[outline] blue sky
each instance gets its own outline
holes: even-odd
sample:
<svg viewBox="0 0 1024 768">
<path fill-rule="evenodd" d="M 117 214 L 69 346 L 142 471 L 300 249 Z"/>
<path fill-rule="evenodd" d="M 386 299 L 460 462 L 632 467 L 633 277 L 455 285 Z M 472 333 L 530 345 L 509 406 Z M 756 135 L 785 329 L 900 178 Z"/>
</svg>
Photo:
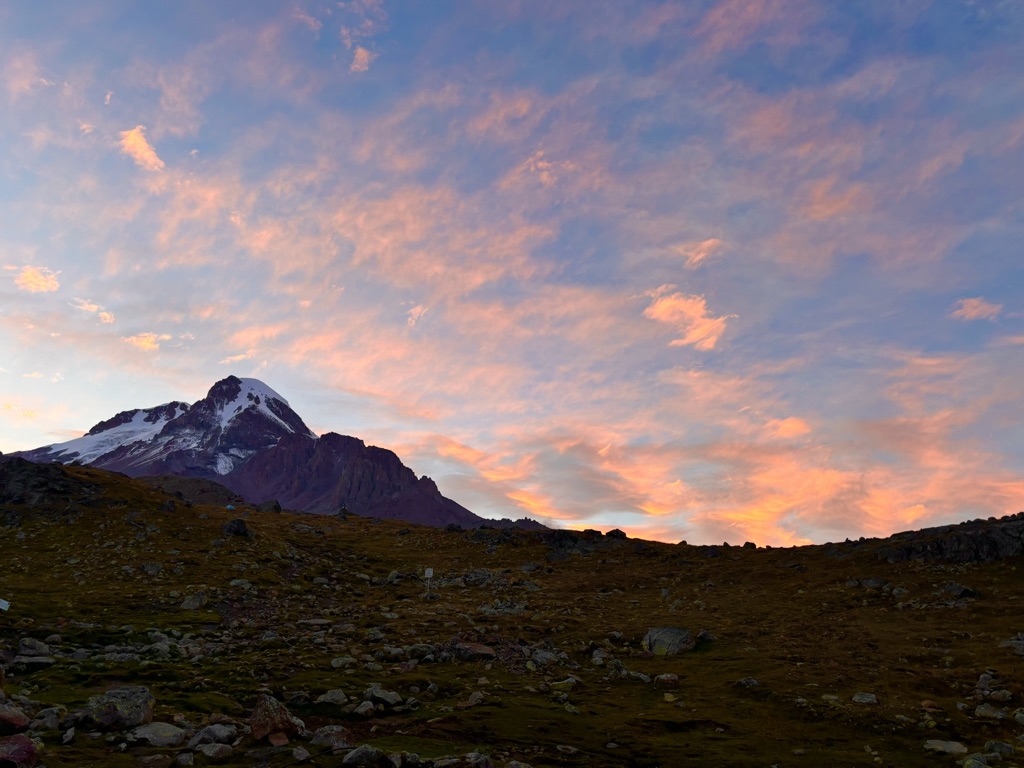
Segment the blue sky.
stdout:
<svg viewBox="0 0 1024 768">
<path fill-rule="evenodd" d="M 392 449 L 452 497 L 485 516 L 534 516 L 559 526 L 621 528 L 652 539 L 790 544 L 868 535 L 1024 509 L 1021 382 L 1024 341 L 1024 180 L 1024 9 L 1012 2 L 827 3 L 804 1 L 418 3 L 359 0 L 329 3 L 74 3 L 0 8 L 0 451 L 31 448 L 76 436 L 121 409 L 199 398 L 225 374 L 258 377 L 285 395 L 315 431 L 340 431 Z"/>
</svg>

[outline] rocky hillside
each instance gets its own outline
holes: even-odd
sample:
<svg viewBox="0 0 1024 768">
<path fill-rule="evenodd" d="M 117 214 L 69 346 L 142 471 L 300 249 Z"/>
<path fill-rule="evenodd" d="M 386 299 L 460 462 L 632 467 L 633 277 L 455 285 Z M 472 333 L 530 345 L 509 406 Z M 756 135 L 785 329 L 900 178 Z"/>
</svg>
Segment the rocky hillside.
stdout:
<svg viewBox="0 0 1024 768">
<path fill-rule="evenodd" d="M 1020 516 L 874 540 L 789 549 L 659 544 L 594 532 L 489 530 L 451 531 L 387 520 L 278 512 L 275 508 L 190 502 L 182 489 L 158 487 L 97 469 L 0 460 L 0 597 L 12 603 L 0 616 L 0 766 L 301 766 L 748 766 L 1020 766 L 1024 715 L 1024 624 L 1019 609 L 1024 590 Z"/>
<path fill-rule="evenodd" d="M 393 452 L 365 444 L 362 440 L 333 433 L 316 436 L 282 396 L 261 381 L 231 376 L 213 385 L 206 397 L 193 404 L 175 402 L 151 408 L 127 410 L 97 424 L 82 438 L 14 454 L 35 462 L 79 463 L 124 473 L 133 477 L 165 475 L 213 480 L 253 502 L 276 500 L 286 508 L 331 515 L 343 508 L 353 514 L 401 520 L 440 527 L 453 525 L 470 528 L 482 526 L 540 528 L 534 521 L 488 521 L 442 495 L 430 477 L 417 477 Z"/>
</svg>

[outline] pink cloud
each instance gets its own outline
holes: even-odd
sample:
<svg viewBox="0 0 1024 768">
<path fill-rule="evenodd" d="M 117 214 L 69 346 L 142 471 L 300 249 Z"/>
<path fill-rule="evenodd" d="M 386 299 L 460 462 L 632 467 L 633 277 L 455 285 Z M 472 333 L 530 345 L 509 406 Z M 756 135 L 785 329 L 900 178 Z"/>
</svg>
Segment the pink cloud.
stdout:
<svg viewBox="0 0 1024 768">
<path fill-rule="evenodd" d="M 368 71 L 371 63 L 378 55 L 362 46 L 357 46 L 353 53 L 353 58 L 349 68 L 351 72 L 359 73 Z"/>
<path fill-rule="evenodd" d="M 676 328 L 681 336 L 671 342 L 671 346 L 694 346 L 697 350 L 707 351 L 713 349 L 726 329 L 727 319 L 738 317 L 734 315 L 715 317 L 709 315 L 705 297 L 696 295 L 688 296 L 678 292 L 668 293 L 675 286 L 665 285 L 647 294 L 654 300 L 643 312 L 646 317 Z"/>
<path fill-rule="evenodd" d="M 980 297 L 960 299 L 949 313 L 949 317 L 965 321 L 980 320 L 996 320 L 1003 311 L 1003 305 L 991 303 Z"/>
</svg>

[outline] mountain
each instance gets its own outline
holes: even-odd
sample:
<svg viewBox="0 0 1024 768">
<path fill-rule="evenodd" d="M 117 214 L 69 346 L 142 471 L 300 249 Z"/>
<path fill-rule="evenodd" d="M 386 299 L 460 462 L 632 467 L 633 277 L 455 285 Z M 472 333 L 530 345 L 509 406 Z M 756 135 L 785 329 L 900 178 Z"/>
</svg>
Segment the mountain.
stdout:
<svg viewBox="0 0 1024 768">
<path fill-rule="evenodd" d="M 214 384 L 205 398 L 191 405 L 176 401 L 155 407 L 124 411 L 94 426 L 86 435 L 69 441 L 15 454 L 34 462 L 78 463 L 135 476 L 170 475 L 214 480 L 252 502 L 277 500 L 286 508 L 322 514 L 334 514 L 343 509 L 356 514 L 400 520 L 441 527 L 453 524 L 472 529 L 487 524 L 497 527 L 512 527 L 512 521 L 488 521 L 442 495 L 431 478 L 417 476 L 391 451 L 366 444 L 360 439 L 332 433 L 316 436 L 282 396 L 259 380 L 230 376 Z M 540 526 L 526 519 L 518 524 L 524 527 Z"/>
</svg>

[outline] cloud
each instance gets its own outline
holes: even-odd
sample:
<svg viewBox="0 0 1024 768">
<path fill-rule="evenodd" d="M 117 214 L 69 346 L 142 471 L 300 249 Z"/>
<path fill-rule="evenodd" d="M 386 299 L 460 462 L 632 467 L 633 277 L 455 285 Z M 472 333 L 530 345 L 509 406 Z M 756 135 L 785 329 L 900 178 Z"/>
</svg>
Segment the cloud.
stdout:
<svg viewBox="0 0 1024 768">
<path fill-rule="evenodd" d="M 722 249 L 725 243 L 719 238 L 711 238 L 706 240 L 679 244 L 671 247 L 670 251 L 684 258 L 684 266 L 689 269 L 696 269 L 710 257 Z"/>
<path fill-rule="evenodd" d="M 407 311 L 407 325 L 411 328 L 416 326 L 417 324 L 429 310 L 428 306 L 418 305 Z"/>
<path fill-rule="evenodd" d="M 317 33 L 321 30 L 323 26 L 322 22 L 300 9 L 296 8 L 293 13 L 293 18 L 302 23 L 313 32 Z"/>
<path fill-rule="evenodd" d="M 219 363 L 223 365 L 236 363 L 244 360 L 251 359 L 255 354 L 255 350 L 251 349 L 243 353 L 227 357 L 220 360 Z"/>
<path fill-rule="evenodd" d="M 693 346 L 699 350 L 705 351 L 713 349 L 726 329 L 727 319 L 738 317 L 734 315 L 714 317 L 709 314 L 705 298 L 699 295 L 685 295 L 679 292 L 667 293 L 676 286 L 664 285 L 646 294 L 654 300 L 644 311 L 644 315 L 651 319 L 671 326 L 677 329 L 681 337 L 672 341 L 670 346 Z"/>
<path fill-rule="evenodd" d="M 76 298 L 71 304 L 75 308 L 88 313 L 96 315 L 101 324 L 113 324 L 116 319 L 115 315 L 101 306 L 91 301 Z"/>
<path fill-rule="evenodd" d="M 128 337 L 122 337 L 122 341 L 144 351 L 155 351 L 160 349 L 160 342 L 172 340 L 172 336 L 168 334 L 159 334 L 151 332 L 145 332 Z"/>
<path fill-rule="evenodd" d="M 166 164 L 160 159 L 155 150 L 145 137 L 145 126 L 137 125 L 133 129 L 120 132 L 120 145 L 122 152 L 132 158 L 140 168 L 150 171 L 162 171 Z"/>
<path fill-rule="evenodd" d="M 364 72 L 368 71 L 370 64 L 378 55 L 361 46 L 357 46 L 354 51 L 353 58 L 349 68 L 351 72 Z"/>
<path fill-rule="evenodd" d="M 949 313 L 948 317 L 965 321 L 982 320 L 996 320 L 1002 312 L 1004 305 L 991 303 L 980 297 L 960 299 Z"/>
<path fill-rule="evenodd" d="M 60 284 L 56 276 L 60 273 L 44 267 L 38 267 L 26 265 L 19 268 L 10 266 L 4 268 L 8 270 L 17 270 L 17 274 L 14 280 L 15 285 L 21 290 L 32 293 L 47 292 L 53 292 L 59 290 Z"/>
</svg>

